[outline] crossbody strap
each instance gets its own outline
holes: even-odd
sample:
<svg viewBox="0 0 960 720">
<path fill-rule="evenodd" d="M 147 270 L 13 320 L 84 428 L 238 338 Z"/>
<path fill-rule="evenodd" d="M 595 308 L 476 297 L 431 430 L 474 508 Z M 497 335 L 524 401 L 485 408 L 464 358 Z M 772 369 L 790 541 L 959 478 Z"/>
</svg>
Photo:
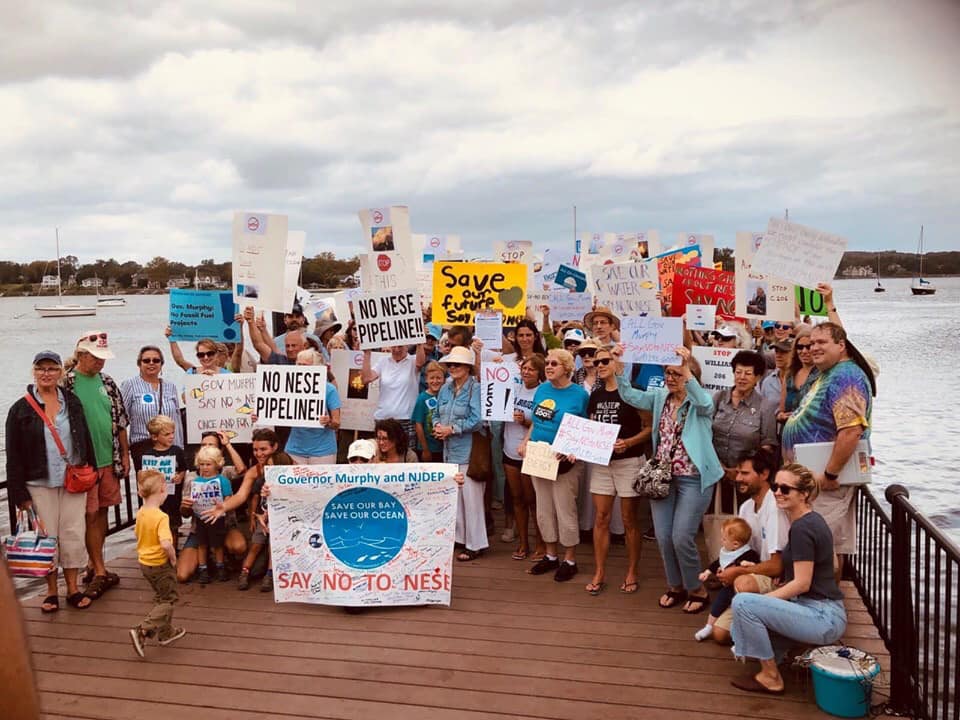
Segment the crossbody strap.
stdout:
<svg viewBox="0 0 960 720">
<path fill-rule="evenodd" d="M 31 393 L 27 392 L 24 397 L 30 405 L 41 418 L 50 432 L 61 455 L 65 459 L 67 459 L 67 453 L 56 428 L 53 423 L 33 397 Z"/>
</svg>

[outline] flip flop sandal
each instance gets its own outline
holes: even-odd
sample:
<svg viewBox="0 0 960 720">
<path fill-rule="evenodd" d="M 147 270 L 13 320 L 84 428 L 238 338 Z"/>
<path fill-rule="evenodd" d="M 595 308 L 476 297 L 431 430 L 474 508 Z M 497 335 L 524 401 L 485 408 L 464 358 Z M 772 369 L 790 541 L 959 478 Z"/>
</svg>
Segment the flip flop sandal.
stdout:
<svg viewBox="0 0 960 720">
<path fill-rule="evenodd" d="M 744 691 L 779 696 L 784 694 L 784 688 L 776 689 L 772 689 L 765 686 L 757 680 L 753 675 L 732 679 L 730 682 L 733 687 Z"/>
<path fill-rule="evenodd" d="M 699 605 L 694 609 L 683 608 L 683 612 L 690 615 L 702 613 L 706 609 L 710 602 L 710 598 L 709 594 L 705 595 L 700 595 L 690 594 L 687 599 L 687 603 L 696 603 Z"/>
<path fill-rule="evenodd" d="M 633 582 L 629 583 L 625 582 L 621 584 L 619 589 L 621 593 L 629 594 L 633 594 L 637 592 L 639 587 L 638 582 Z"/>
<path fill-rule="evenodd" d="M 526 559 L 528 555 L 527 551 L 518 548 L 512 555 L 512 559 L 517 561 L 521 561 Z"/>
<path fill-rule="evenodd" d="M 469 562 L 478 559 L 482 555 L 482 551 L 465 550 L 456 555 L 456 560 L 462 562 Z"/>
<path fill-rule="evenodd" d="M 74 592 L 66 598 L 67 603 L 72 607 L 76 609 L 83 610 L 88 608 L 92 605 L 92 601 L 84 605 L 81 604 L 84 599 L 90 600 L 88 596 L 81 592 Z"/>
<path fill-rule="evenodd" d="M 688 597 L 687 591 L 685 590 L 676 591 L 672 590 L 668 590 L 664 593 L 668 600 L 668 604 L 663 604 L 662 600 L 658 600 L 659 607 L 663 609 L 669 609 L 677 607 L 686 601 Z"/>
<path fill-rule="evenodd" d="M 59 603 L 59 597 L 56 595 L 47 596 L 42 602 L 41 607 L 41 613 L 50 614 L 57 612 L 60 608 Z M 50 607 L 42 607 L 44 606 L 52 606 Z"/>
<path fill-rule="evenodd" d="M 528 560 L 535 563 L 540 561 L 544 559 L 545 553 L 539 552 L 541 553 L 535 553 L 531 555 L 528 555 Z"/>
<path fill-rule="evenodd" d="M 603 592 L 606 587 L 606 582 L 602 582 L 598 583 L 591 583 L 586 586 L 585 589 L 587 593 L 593 596 L 596 596 Z"/>
<path fill-rule="evenodd" d="M 95 576 L 91 582 L 89 583 L 84 591 L 84 595 L 92 600 L 97 600 L 105 593 L 108 588 L 108 580 L 106 576 Z"/>
</svg>

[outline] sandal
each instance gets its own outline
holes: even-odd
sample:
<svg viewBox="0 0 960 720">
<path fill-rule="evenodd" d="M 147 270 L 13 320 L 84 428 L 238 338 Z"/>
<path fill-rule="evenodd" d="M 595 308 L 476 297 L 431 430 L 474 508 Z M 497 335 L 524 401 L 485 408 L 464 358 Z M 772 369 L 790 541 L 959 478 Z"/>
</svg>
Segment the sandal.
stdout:
<svg viewBox="0 0 960 720">
<path fill-rule="evenodd" d="M 120 577 L 118 574 L 108 571 L 105 576 L 107 580 L 107 584 L 106 589 L 110 589 L 120 584 Z"/>
<path fill-rule="evenodd" d="M 708 592 L 706 595 L 689 594 L 687 601 L 687 606 L 682 609 L 685 614 L 698 614 L 706 609 L 711 600 Z M 696 604 L 696 608 L 691 610 L 691 604 Z"/>
<path fill-rule="evenodd" d="M 526 559 L 528 555 L 528 551 L 522 548 L 518 548 L 512 555 L 512 559 L 516 561 L 521 561 Z"/>
<path fill-rule="evenodd" d="M 87 586 L 84 591 L 85 596 L 93 600 L 97 600 L 105 593 L 108 588 L 108 580 L 106 576 L 95 576 Z"/>
<path fill-rule="evenodd" d="M 56 595 L 52 595 L 45 598 L 44 599 L 41 604 L 41 612 L 48 614 L 56 612 L 60 609 L 59 602 L 59 597 Z"/>
<path fill-rule="evenodd" d="M 668 609 L 676 607 L 682 603 L 686 602 L 688 595 L 685 589 L 677 591 L 668 589 L 664 595 L 667 599 L 666 605 L 664 602 L 662 596 L 658 603 L 659 607 L 663 609 Z"/>
<path fill-rule="evenodd" d="M 84 572 L 80 580 L 81 584 L 86 585 L 90 583 L 93 579 L 95 575 L 95 571 L 93 567 L 87 567 Z"/>
<path fill-rule="evenodd" d="M 592 582 L 585 586 L 585 589 L 587 593 L 593 596 L 597 596 L 604 590 L 606 586 L 606 582 L 600 581 L 602 582 L 596 583 Z"/>
<path fill-rule="evenodd" d="M 89 608 L 92 604 L 92 600 L 88 596 L 83 593 L 78 591 L 71 594 L 66 598 L 66 602 L 73 608 L 81 610 Z M 87 604 L 82 604 L 83 600 L 87 600 Z"/>
<path fill-rule="evenodd" d="M 483 551 L 477 551 L 466 549 L 456 556 L 457 561 L 466 562 L 475 560 L 481 556 Z"/>
<path fill-rule="evenodd" d="M 637 581 L 627 583 L 626 581 L 622 583 L 619 589 L 621 593 L 629 594 L 633 594 L 637 592 L 639 586 Z"/>
</svg>

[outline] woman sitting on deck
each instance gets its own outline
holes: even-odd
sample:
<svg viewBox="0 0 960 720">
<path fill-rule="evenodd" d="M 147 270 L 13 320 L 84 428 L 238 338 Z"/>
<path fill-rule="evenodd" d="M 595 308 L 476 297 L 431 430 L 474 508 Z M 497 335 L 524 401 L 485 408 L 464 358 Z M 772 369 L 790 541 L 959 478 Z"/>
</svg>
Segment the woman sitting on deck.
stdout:
<svg viewBox="0 0 960 720">
<path fill-rule="evenodd" d="M 741 593 L 734 596 L 731 634 L 735 644 L 734 653 L 738 658 L 755 657 L 760 663 L 760 672 L 730 681 L 735 687 L 746 691 L 779 695 L 784 692 L 784 682 L 777 665 L 794 642 L 827 645 L 837 642 L 845 631 L 846 615 L 842 595 L 834 574 L 832 533 L 824 520 L 811 506 L 819 491 L 818 482 L 807 468 L 798 464 L 789 464 L 779 471 L 772 487 L 778 508 L 783 509 L 791 520 L 788 542 L 783 551 L 784 584 L 767 594 Z"/>
</svg>

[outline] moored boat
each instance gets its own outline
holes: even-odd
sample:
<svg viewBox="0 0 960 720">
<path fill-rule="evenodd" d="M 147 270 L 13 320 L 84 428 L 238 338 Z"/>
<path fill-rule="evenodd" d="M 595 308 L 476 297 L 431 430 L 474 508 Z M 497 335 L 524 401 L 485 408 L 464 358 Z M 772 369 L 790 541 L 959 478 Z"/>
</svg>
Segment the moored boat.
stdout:
<svg viewBox="0 0 960 720">
<path fill-rule="evenodd" d="M 911 283 L 911 291 L 913 295 L 933 295 L 936 291 L 934 284 L 928 281 L 923 278 L 923 226 L 921 226 L 920 238 L 918 247 L 919 269 L 918 275 L 914 277 Z"/>
<path fill-rule="evenodd" d="M 35 310 L 40 317 L 66 317 L 95 315 L 97 310 L 96 305 L 85 305 L 74 303 L 64 303 L 62 300 L 62 287 L 60 261 L 59 238 L 59 233 L 57 228 L 56 234 L 57 268 L 57 287 L 58 303 L 44 306 L 35 306 Z"/>
</svg>

